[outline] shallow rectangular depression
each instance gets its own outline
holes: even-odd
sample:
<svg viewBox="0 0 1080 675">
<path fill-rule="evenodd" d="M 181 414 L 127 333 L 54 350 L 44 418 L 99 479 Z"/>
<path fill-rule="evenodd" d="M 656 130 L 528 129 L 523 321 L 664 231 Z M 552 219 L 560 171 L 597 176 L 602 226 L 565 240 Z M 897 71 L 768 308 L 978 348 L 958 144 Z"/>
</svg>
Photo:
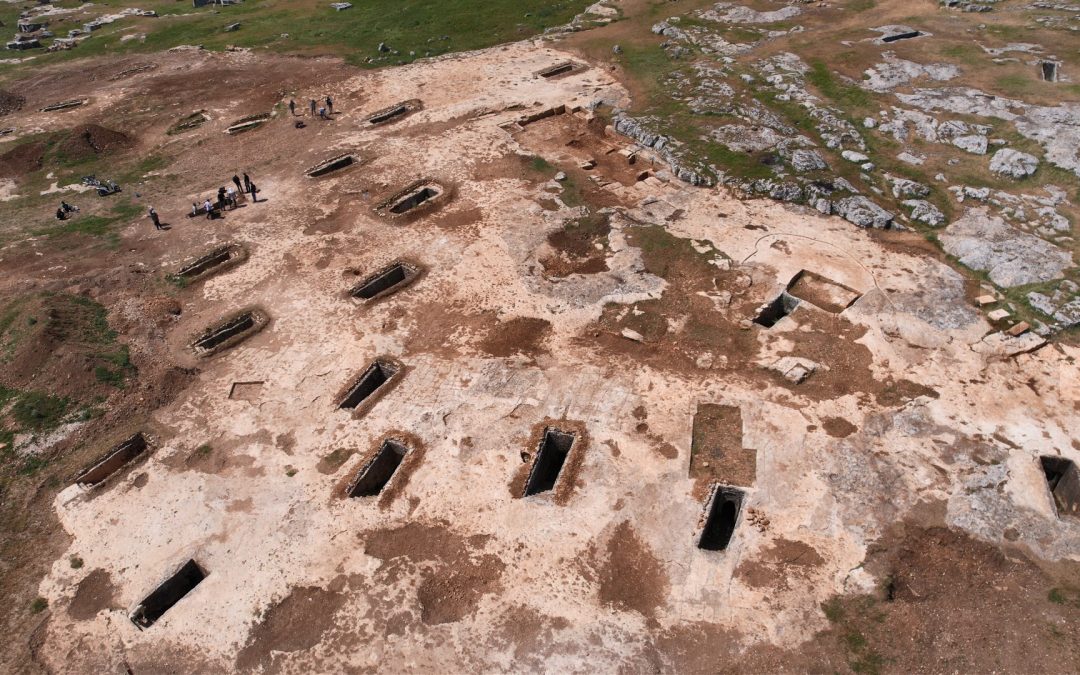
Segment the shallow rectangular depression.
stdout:
<svg viewBox="0 0 1080 675">
<path fill-rule="evenodd" d="M 131 621 L 140 628 L 147 628 L 151 626 L 204 580 L 208 574 L 192 559 L 189 560 L 145 598 L 135 609 L 130 616 Z"/>
<path fill-rule="evenodd" d="M 230 261 L 239 254 L 236 246 L 230 245 L 226 245 L 215 249 L 209 253 L 184 266 L 177 272 L 177 276 L 189 280 L 200 276 Z"/>
<path fill-rule="evenodd" d="M 368 122 L 375 125 L 382 124 L 403 116 L 410 112 L 411 109 L 409 105 L 403 103 L 391 107 L 383 111 L 377 112 L 368 118 Z"/>
<path fill-rule="evenodd" d="M 347 495 L 352 498 L 361 497 L 377 496 L 389 482 L 402 463 L 409 450 L 405 443 L 392 439 L 387 439 L 382 443 L 378 452 L 366 465 L 361 468 L 347 489 Z"/>
<path fill-rule="evenodd" d="M 729 545 L 737 524 L 745 494 L 739 489 L 721 485 L 717 487 L 708 507 L 708 513 L 705 524 L 698 542 L 698 549 L 712 551 L 721 551 L 726 549 Z"/>
<path fill-rule="evenodd" d="M 356 285 L 350 292 L 351 297 L 361 300 L 371 300 L 391 294 L 400 290 L 412 282 L 419 274 L 419 269 L 412 265 L 400 261 L 391 264 L 383 268 Z"/>
<path fill-rule="evenodd" d="M 426 183 L 414 189 L 393 203 L 389 208 L 390 213 L 397 215 L 404 214 L 421 205 L 441 195 L 443 190 L 440 186 L 434 183 Z"/>
<path fill-rule="evenodd" d="M 553 427 L 547 427 L 537 449 L 537 456 L 531 469 L 524 489 L 523 496 L 528 496 L 552 490 L 555 486 L 564 464 L 578 436 L 574 433 L 564 431 Z"/>
<path fill-rule="evenodd" d="M 798 300 L 807 302 L 825 311 L 836 314 L 842 312 L 853 304 L 861 297 L 861 293 L 853 289 L 821 275 L 807 270 L 802 270 L 793 277 L 786 289 L 787 293 Z"/>
<path fill-rule="evenodd" d="M 257 324 L 254 312 L 246 312 L 237 317 L 209 330 L 192 344 L 196 350 L 209 352 L 221 346 L 227 341 L 251 331 Z"/>
<path fill-rule="evenodd" d="M 381 389 L 386 386 L 399 371 L 399 366 L 391 362 L 380 359 L 376 359 L 361 375 L 348 390 L 338 405 L 338 409 L 355 409 Z"/>
<path fill-rule="evenodd" d="M 144 435 L 139 432 L 116 446 L 100 460 L 79 474 L 75 480 L 77 484 L 88 487 L 92 487 L 100 484 L 146 451 L 148 443 Z"/>
<path fill-rule="evenodd" d="M 1040 462 L 1052 499 L 1059 515 L 1069 515 L 1076 516 L 1080 515 L 1080 472 L 1074 462 L 1066 458 L 1054 456 L 1042 456 Z"/>
<path fill-rule="evenodd" d="M 357 162 L 357 158 L 351 154 L 346 154 L 325 161 L 318 164 L 307 171 L 306 175 L 310 177 L 318 177 L 343 169 Z"/>
<path fill-rule="evenodd" d="M 566 61 L 554 65 L 542 70 L 537 73 L 540 77 L 545 79 L 557 77 L 573 73 L 584 69 L 583 66 L 572 61 Z"/>
</svg>

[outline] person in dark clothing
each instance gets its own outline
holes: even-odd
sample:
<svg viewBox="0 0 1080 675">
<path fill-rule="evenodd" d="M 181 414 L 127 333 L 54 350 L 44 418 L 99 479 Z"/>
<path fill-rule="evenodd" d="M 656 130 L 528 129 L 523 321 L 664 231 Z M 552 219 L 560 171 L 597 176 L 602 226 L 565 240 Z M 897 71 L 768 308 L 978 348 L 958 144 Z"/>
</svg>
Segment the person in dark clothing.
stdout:
<svg viewBox="0 0 1080 675">
<path fill-rule="evenodd" d="M 289 107 L 291 115 L 295 117 L 295 107 L 296 105 L 294 100 L 290 99 L 289 103 Z"/>
<path fill-rule="evenodd" d="M 243 175 L 243 181 L 244 187 L 243 192 L 250 192 L 252 183 L 248 175 L 245 172 Z"/>
<path fill-rule="evenodd" d="M 255 184 L 251 182 L 250 187 L 250 193 L 252 197 L 252 203 L 258 202 L 257 194 L 258 190 Z"/>
<path fill-rule="evenodd" d="M 316 113 L 316 109 L 317 105 L 315 99 L 311 99 L 309 104 L 311 116 L 315 117 Z"/>
<path fill-rule="evenodd" d="M 56 212 L 56 219 L 62 221 L 66 219 L 66 215 L 63 209 L 64 208 L 58 208 Z"/>
<path fill-rule="evenodd" d="M 240 178 L 236 175 L 234 174 L 232 178 L 233 183 L 236 185 L 237 191 L 241 191 L 242 189 Z"/>
<path fill-rule="evenodd" d="M 330 96 L 326 96 L 325 101 L 327 110 L 329 114 L 333 115 L 333 102 Z"/>
<path fill-rule="evenodd" d="M 160 230 L 164 229 L 159 219 L 159 217 L 154 207 L 151 206 L 148 211 L 148 215 L 152 221 L 155 227 L 155 229 Z"/>
<path fill-rule="evenodd" d="M 72 212 L 78 212 L 78 207 L 69 204 L 62 200 L 61 207 L 65 213 Z"/>
<path fill-rule="evenodd" d="M 224 210 L 226 205 L 226 189 L 220 186 L 217 195 L 217 207 L 222 210 Z"/>
</svg>

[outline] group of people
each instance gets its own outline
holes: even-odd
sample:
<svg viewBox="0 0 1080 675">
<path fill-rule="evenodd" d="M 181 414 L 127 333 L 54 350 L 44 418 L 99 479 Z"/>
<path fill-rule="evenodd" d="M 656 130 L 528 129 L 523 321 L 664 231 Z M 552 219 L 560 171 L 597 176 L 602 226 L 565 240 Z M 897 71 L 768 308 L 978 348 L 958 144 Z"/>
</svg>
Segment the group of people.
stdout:
<svg viewBox="0 0 1080 675">
<path fill-rule="evenodd" d="M 231 178 L 236 187 L 228 186 L 223 186 L 218 189 L 216 201 L 208 198 L 201 204 L 197 202 L 193 203 L 190 217 L 195 217 L 204 213 L 207 219 L 213 219 L 218 217 L 220 211 L 236 208 L 242 195 L 249 194 L 253 203 L 258 201 L 257 195 L 259 190 L 247 173 L 243 173 L 243 181 L 238 174 Z"/>
<path fill-rule="evenodd" d="M 69 213 L 77 212 L 79 210 L 77 206 L 74 206 L 62 201 L 56 212 L 56 219 L 62 221 L 67 219 Z"/>
<path fill-rule="evenodd" d="M 313 117 L 317 116 L 324 120 L 330 120 L 333 113 L 333 101 L 329 95 L 324 98 L 325 105 L 320 107 L 315 99 L 311 99 L 309 103 L 310 115 Z M 296 104 L 295 100 L 290 99 L 289 104 L 290 113 L 294 116 L 296 115 Z"/>
</svg>

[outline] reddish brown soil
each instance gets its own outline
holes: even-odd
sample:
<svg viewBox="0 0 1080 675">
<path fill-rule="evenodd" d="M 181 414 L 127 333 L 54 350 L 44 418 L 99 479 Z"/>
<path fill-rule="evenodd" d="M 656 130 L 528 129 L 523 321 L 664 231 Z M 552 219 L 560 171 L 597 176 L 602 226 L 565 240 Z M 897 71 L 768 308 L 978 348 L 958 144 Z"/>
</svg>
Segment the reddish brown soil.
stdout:
<svg viewBox="0 0 1080 675">
<path fill-rule="evenodd" d="M 704 372 L 697 362 L 699 358 L 726 359 L 728 368 L 748 368 L 760 349 L 754 333 L 739 326 L 740 317 L 717 311 L 712 301 L 698 293 L 730 292 L 735 299 L 748 305 L 760 305 L 763 299 L 744 274 L 720 270 L 694 251 L 688 240 L 676 238 L 657 226 L 628 228 L 627 236 L 631 244 L 641 248 L 646 270 L 670 282 L 660 299 L 636 303 L 633 307 L 640 313 L 628 312 L 624 306 L 608 305 L 595 325 L 578 339 L 596 352 L 599 363 L 608 366 L 623 366 L 625 361 L 644 363 L 661 370 L 693 373 L 696 377 Z M 644 341 L 639 343 L 621 336 L 624 327 L 643 335 Z M 685 322 L 678 333 L 670 330 L 670 322 Z M 612 352 L 623 358 L 611 359 Z"/>
<path fill-rule="evenodd" d="M 562 229 L 549 234 L 547 241 L 556 253 L 540 260 L 548 276 L 557 277 L 564 277 L 574 274 L 594 274 L 608 269 L 606 262 L 607 246 L 607 238 L 610 231 L 609 217 L 605 214 L 596 214 L 572 221 Z"/>
<path fill-rule="evenodd" d="M 506 565 L 498 556 L 481 552 L 489 537 L 478 535 L 466 538 L 453 532 L 447 524 L 425 525 L 418 522 L 399 527 L 362 534 L 366 544 L 365 553 L 383 561 L 381 569 L 389 573 L 392 580 L 398 575 L 420 572 L 422 579 L 417 590 L 417 600 L 421 610 L 421 618 L 425 623 L 436 624 L 454 622 L 472 614 L 483 595 L 501 590 L 501 577 Z"/>
<path fill-rule="evenodd" d="M 41 141 L 24 143 L 0 155 L 0 176 L 13 178 L 22 177 L 39 170 L 43 167 L 45 153 L 48 145 Z"/>
<path fill-rule="evenodd" d="M 0 90 L 0 116 L 6 115 L 21 109 L 26 99 L 21 95 L 5 90 Z"/>
<path fill-rule="evenodd" d="M 662 566 L 648 546 L 639 538 L 630 523 L 625 521 L 617 525 L 608 543 L 604 558 L 596 562 L 600 601 L 606 605 L 625 611 L 634 611 L 651 618 L 666 601 L 669 583 Z"/>
<path fill-rule="evenodd" d="M 486 337 L 477 344 L 483 352 L 496 357 L 507 357 L 518 354 L 533 357 L 548 352 L 543 346 L 543 342 L 551 332 L 551 325 L 547 320 L 528 317 L 518 317 L 499 323 L 491 327 Z"/>
<path fill-rule="evenodd" d="M 770 588 L 780 590 L 786 590 L 801 580 L 805 581 L 812 571 L 823 564 L 824 560 L 814 548 L 804 543 L 780 538 L 773 541 L 770 547 L 760 556 L 752 560 L 741 563 L 735 570 L 735 575 L 748 585 L 755 588 Z"/>
<path fill-rule="evenodd" d="M 80 621 L 92 619 L 102 610 L 114 607 L 116 590 L 112 584 L 109 572 L 101 569 L 96 569 L 88 574 L 78 585 L 75 595 L 67 611 L 72 618 Z"/>
<path fill-rule="evenodd" d="M 847 437 L 856 432 L 859 428 L 844 418 L 830 417 L 822 420 L 822 426 L 826 432 L 832 437 L 841 438 Z"/>
<path fill-rule="evenodd" d="M 248 643 L 237 656 L 236 668 L 246 671 L 259 666 L 270 667 L 272 659 L 271 651 L 286 652 L 295 652 L 309 649 L 320 642 L 327 631 L 335 626 L 334 615 L 346 602 L 347 594 L 317 587 L 302 587 L 294 589 L 282 600 L 267 611 L 252 631 Z"/>
<path fill-rule="evenodd" d="M 712 404 L 700 404 L 694 418 L 692 436 L 690 476 L 698 480 L 716 481 L 728 485 L 752 487 L 756 476 L 756 451 L 743 448 L 741 411 L 738 407 Z"/>
<path fill-rule="evenodd" d="M 125 133 L 113 130 L 94 124 L 87 124 L 76 128 L 65 134 L 65 138 L 59 144 L 57 149 L 61 156 L 70 161 L 79 161 L 102 155 L 109 155 L 135 146 L 135 141 Z"/>
</svg>

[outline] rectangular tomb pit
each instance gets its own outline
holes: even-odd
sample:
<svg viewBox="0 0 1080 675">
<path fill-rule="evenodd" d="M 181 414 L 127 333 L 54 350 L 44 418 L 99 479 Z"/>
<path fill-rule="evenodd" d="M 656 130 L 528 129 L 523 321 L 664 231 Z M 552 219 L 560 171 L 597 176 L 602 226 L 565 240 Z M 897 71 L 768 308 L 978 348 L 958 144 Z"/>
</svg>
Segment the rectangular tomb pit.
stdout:
<svg viewBox="0 0 1080 675">
<path fill-rule="evenodd" d="M 780 294 L 775 300 L 761 307 L 757 315 L 753 320 L 754 323 L 767 328 L 771 328 L 782 319 L 790 314 L 799 305 L 799 300 L 785 291 Z"/>
<path fill-rule="evenodd" d="M 435 206 L 445 191 L 441 185 L 433 181 L 422 181 L 412 185 L 385 202 L 385 211 L 392 216 L 401 216 L 419 210 L 423 207 L 429 208 Z"/>
<path fill-rule="evenodd" d="M 148 442 L 143 433 L 139 432 L 119 444 L 112 449 L 103 457 L 80 473 L 75 480 L 77 484 L 86 487 L 95 487 L 101 484 L 144 453 L 148 448 Z"/>
<path fill-rule="evenodd" d="M 569 76 L 583 71 L 588 68 L 583 64 L 571 61 L 561 62 L 539 71 L 536 73 L 538 77 L 546 79 L 555 79 Z"/>
<path fill-rule="evenodd" d="M 840 313 L 855 303 L 862 296 L 859 292 L 815 273 L 803 270 L 793 277 L 787 288 L 787 293 L 799 300 L 804 301 L 830 313 Z"/>
<path fill-rule="evenodd" d="M 368 123 L 374 125 L 381 125 L 396 122 L 401 120 L 422 108 L 422 104 L 420 100 L 416 99 L 403 101 L 374 112 L 367 119 Z"/>
<path fill-rule="evenodd" d="M 255 115 L 247 116 L 234 121 L 226 130 L 226 134 L 234 135 L 255 129 L 261 126 L 271 118 L 271 113 L 262 113 Z"/>
<path fill-rule="evenodd" d="M 361 497 L 369 497 L 379 495 L 392 478 L 409 452 L 409 448 L 403 442 L 393 439 L 386 439 L 381 445 L 375 456 L 360 469 L 347 488 L 346 493 L 350 498 Z"/>
<path fill-rule="evenodd" d="M 577 434 L 553 427 L 546 427 L 537 449 L 537 454 L 527 479 L 523 493 L 525 497 L 553 490 L 557 484 L 559 476 L 568 456 L 577 440 Z"/>
<path fill-rule="evenodd" d="M 263 311 L 259 309 L 250 309 L 241 312 L 209 328 L 193 341 L 192 348 L 195 353 L 200 356 L 209 356 L 233 346 L 259 332 L 269 322 L 269 316 Z"/>
<path fill-rule="evenodd" d="M 356 155 L 344 154 L 321 162 L 305 171 L 305 174 L 310 177 L 319 177 L 344 169 L 358 162 Z"/>
<path fill-rule="evenodd" d="M 173 276 L 178 279 L 191 283 L 216 274 L 244 261 L 247 257 L 247 251 L 238 244 L 228 244 L 214 249 L 200 257 L 182 266 Z"/>
<path fill-rule="evenodd" d="M 352 384 L 345 390 L 338 403 L 338 408 L 352 410 L 356 413 L 363 412 L 369 408 L 391 388 L 395 385 L 402 375 L 402 365 L 388 358 L 378 358 L 370 364 Z"/>
<path fill-rule="evenodd" d="M 392 294 L 401 290 L 416 280 L 421 272 L 421 267 L 402 261 L 396 261 L 372 274 L 351 289 L 350 296 L 355 300 L 367 303 Z"/>
<path fill-rule="evenodd" d="M 1047 486 L 1057 511 L 1058 515 L 1069 515 L 1080 518 L 1080 472 L 1074 462 L 1066 458 L 1055 456 L 1044 456 L 1039 459 L 1046 479 Z"/>
<path fill-rule="evenodd" d="M 144 599 L 134 610 L 130 616 L 131 621 L 141 629 L 149 628 L 166 613 L 204 580 L 207 574 L 194 560 L 189 560 Z"/>
<path fill-rule="evenodd" d="M 717 485 L 706 507 L 707 513 L 705 524 L 698 541 L 698 549 L 712 551 L 723 551 L 728 547 L 737 526 L 745 494 L 742 490 L 724 485 Z"/>
</svg>

